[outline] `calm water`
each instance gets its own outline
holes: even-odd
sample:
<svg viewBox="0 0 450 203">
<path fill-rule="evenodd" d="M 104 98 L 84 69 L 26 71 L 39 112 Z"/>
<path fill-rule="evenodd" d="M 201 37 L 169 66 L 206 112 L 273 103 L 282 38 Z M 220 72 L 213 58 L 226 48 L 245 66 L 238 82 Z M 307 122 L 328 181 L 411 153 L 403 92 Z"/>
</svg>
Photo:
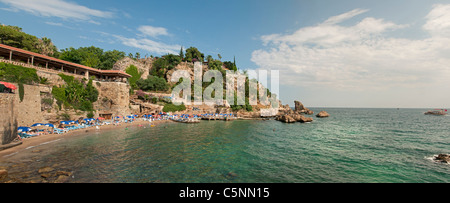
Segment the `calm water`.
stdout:
<svg viewBox="0 0 450 203">
<path fill-rule="evenodd" d="M 198 124 L 183 124 L 173 123 L 161 124 L 153 128 L 132 127 L 127 130 L 123 129 L 83 136 L 76 136 L 42 146 L 44 153 L 27 167 L 37 168 L 57 164 L 74 172 L 73 182 L 203 182 L 249 182 L 253 183 L 266 182 L 287 182 L 291 183 L 308 182 L 450 182 L 450 165 L 432 162 L 431 157 L 440 153 L 450 153 L 450 116 L 425 116 L 422 109 L 329 109 L 323 109 L 331 114 L 331 118 L 317 119 L 311 124 L 286 124 L 276 121 L 236 121 L 232 122 L 214 121 L 203 121 Z"/>
</svg>

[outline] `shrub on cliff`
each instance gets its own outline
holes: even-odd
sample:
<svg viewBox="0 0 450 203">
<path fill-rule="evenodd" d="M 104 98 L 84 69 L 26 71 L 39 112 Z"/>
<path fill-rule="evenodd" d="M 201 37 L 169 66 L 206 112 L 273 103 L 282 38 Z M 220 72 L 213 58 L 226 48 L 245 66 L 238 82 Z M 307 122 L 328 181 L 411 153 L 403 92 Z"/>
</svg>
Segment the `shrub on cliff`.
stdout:
<svg viewBox="0 0 450 203">
<path fill-rule="evenodd" d="M 163 112 L 171 112 L 182 111 L 186 110 L 186 108 L 184 104 L 178 105 L 178 106 L 174 104 L 170 103 L 169 103 L 165 105 L 163 109 Z"/>
<path fill-rule="evenodd" d="M 137 87 L 142 90 L 147 91 L 166 91 L 170 88 L 169 87 L 166 81 L 162 78 L 154 76 L 149 75 L 147 79 L 141 79 L 136 82 Z"/>
<path fill-rule="evenodd" d="M 128 81 L 132 89 L 137 89 L 136 81 L 137 82 L 140 78 L 141 80 L 142 73 L 140 73 L 137 67 L 133 65 L 131 65 L 125 70 L 126 72 L 126 73 L 131 75 L 133 77 L 128 78 Z"/>
<path fill-rule="evenodd" d="M 168 55 L 163 56 L 160 58 L 159 58 L 153 62 L 153 66 L 149 73 L 151 75 L 156 76 L 161 78 L 165 78 L 166 72 L 176 67 L 181 61 L 181 57 L 177 55 L 170 54 L 166 54 Z"/>
<path fill-rule="evenodd" d="M 93 107 L 92 103 L 97 101 L 99 92 L 93 85 L 91 80 L 86 84 L 83 83 L 77 80 L 74 80 L 72 76 L 68 76 L 61 73 L 60 75 L 66 83 L 66 84 L 60 87 L 54 86 L 52 90 L 52 94 L 57 101 L 57 103 L 61 110 L 61 106 L 63 103 L 65 107 L 72 107 L 75 109 L 85 111 L 92 111 Z"/>
<path fill-rule="evenodd" d="M 103 49 L 96 47 L 93 46 L 89 47 L 81 47 L 77 49 L 72 47 L 61 50 L 59 57 L 60 59 L 88 66 L 94 68 L 102 69 L 104 70 L 108 70 L 112 69 L 114 64 L 119 60 L 125 57 L 125 53 L 120 51 L 115 50 L 111 51 L 106 51 L 106 53 Z"/>
<path fill-rule="evenodd" d="M 187 49 L 186 50 L 185 56 L 184 60 L 189 62 L 193 62 L 195 58 L 196 59 L 202 62 L 204 59 L 204 54 L 200 52 L 197 48 L 193 47 L 191 47 Z"/>
</svg>

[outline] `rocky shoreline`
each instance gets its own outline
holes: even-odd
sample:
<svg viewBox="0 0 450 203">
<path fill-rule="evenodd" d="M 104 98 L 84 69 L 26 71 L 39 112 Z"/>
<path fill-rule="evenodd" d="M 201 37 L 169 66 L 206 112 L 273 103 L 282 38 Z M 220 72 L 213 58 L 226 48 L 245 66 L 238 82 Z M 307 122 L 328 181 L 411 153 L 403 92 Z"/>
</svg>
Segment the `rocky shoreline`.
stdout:
<svg viewBox="0 0 450 203">
<path fill-rule="evenodd" d="M 306 115 L 313 115 L 314 113 L 313 111 L 307 108 L 299 101 L 294 101 L 295 105 L 295 107 L 293 111 L 288 105 L 283 106 L 283 108 L 279 110 L 279 115 L 276 116 L 275 120 L 277 120 L 286 123 L 296 123 L 294 122 L 307 123 L 312 122 L 315 120 L 313 118 L 305 116 Z M 323 118 L 331 116 L 327 113 L 328 112 L 322 111 L 320 113 L 316 115 L 319 118 Z"/>
</svg>

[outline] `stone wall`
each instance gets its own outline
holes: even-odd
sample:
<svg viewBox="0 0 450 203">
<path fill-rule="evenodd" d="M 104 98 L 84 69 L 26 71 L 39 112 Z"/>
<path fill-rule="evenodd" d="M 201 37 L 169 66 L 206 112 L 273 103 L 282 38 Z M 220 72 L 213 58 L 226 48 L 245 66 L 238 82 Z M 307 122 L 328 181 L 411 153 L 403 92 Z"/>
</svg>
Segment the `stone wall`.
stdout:
<svg viewBox="0 0 450 203">
<path fill-rule="evenodd" d="M 14 90 L 16 91 L 15 98 L 16 96 L 16 105 L 18 112 L 17 118 L 19 126 L 30 126 L 35 123 L 40 123 L 45 122 L 41 110 L 41 97 L 40 93 L 41 87 L 34 85 L 24 85 L 24 97 L 21 103 L 20 100 L 18 90 Z M 19 86 L 16 84 L 17 88 Z"/>
<path fill-rule="evenodd" d="M 18 100 L 15 99 L 17 99 L 15 94 L 10 94 L 0 93 L 0 145 L 5 145 L 11 143 L 17 136 L 18 121 L 17 116 L 18 111 L 17 104 L 16 106 Z"/>
<path fill-rule="evenodd" d="M 114 116 L 123 116 L 130 115 L 131 111 L 130 108 L 129 85 L 124 83 L 112 82 L 93 82 L 94 86 L 96 87 L 99 92 L 98 101 L 94 103 L 94 109 L 97 109 L 96 116 L 100 114 L 107 114 L 111 113 Z"/>
</svg>

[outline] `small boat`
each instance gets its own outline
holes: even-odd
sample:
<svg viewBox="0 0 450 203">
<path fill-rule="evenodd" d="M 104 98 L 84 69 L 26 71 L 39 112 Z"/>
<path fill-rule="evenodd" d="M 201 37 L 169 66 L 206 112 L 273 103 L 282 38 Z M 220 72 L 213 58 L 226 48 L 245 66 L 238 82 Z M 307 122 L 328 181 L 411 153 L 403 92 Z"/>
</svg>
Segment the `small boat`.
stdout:
<svg viewBox="0 0 450 203">
<path fill-rule="evenodd" d="M 198 123 L 201 121 L 197 119 L 187 119 L 183 118 L 185 119 L 181 118 L 183 119 L 173 119 L 171 120 L 175 122 L 186 123 Z"/>
<path fill-rule="evenodd" d="M 447 115 L 447 109 L 434 109 L 436 110 L 431 110 L 424 113 L 426 115 Z"/>
</svg>

